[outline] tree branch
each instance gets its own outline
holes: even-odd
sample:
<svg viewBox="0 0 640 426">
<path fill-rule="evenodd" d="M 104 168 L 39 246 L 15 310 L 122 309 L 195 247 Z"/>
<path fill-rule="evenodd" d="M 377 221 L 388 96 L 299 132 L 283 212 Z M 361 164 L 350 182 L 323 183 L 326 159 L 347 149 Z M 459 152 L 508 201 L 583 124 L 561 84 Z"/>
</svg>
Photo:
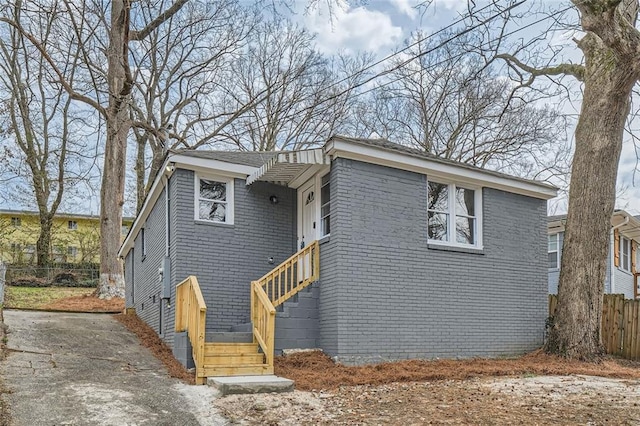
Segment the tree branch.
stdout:
<svg viewBox="0 0 640 426">
<path fill-rule="evenodd" d="M 177 0 L 172 6 L 149 23 L 146 27 L 139 31 L 131 31 L 129 39 L 138 41 L 142 40 L 148 36 L 164 22 L 172 17 L 176 13 L 186 4 L 188 0 Z"/>
<path fill-rule="evenodd" d="M 583 81 L 585 69 L 583 65 L 575 64 L 561 64 L 554 66 L 539 68 L 535 68 L 523 63 L 514 56 L 509 54 L 499 54 L 495 56 L 498 59 L 502 59 L 524 71 L 530 74 L 534 77 L 556 75 L 570 75 L 581 81 Z"/>
</svg>

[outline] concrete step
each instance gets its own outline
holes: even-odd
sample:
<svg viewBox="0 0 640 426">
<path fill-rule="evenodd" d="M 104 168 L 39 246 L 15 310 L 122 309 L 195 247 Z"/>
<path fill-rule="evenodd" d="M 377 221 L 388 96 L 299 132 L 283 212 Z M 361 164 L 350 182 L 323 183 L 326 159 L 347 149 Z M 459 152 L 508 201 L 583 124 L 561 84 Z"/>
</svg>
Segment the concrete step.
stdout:
<svg viewBox="0 0 640 426">
<path fill-rule="evenodd" d="M 253 343 L 253 334 L 250 332 L 206 332 L 205 342 L 237 343 Z"/>
<path fill-rule="evenodd" d="M 222 395 L 237 394 L 250 394 L 261 393 L 284 392 L 290 392 L 294 390 L 294 381 L 273 375 L 260 375 L 258 376 L 215 377 L 211 377 L 207 379 L 207 384 L 216 388 Z"/>
<path fill-rule="evenodd" d="M 211 356 L 223 354 L 254 354 L 258 353 L 258 349 L 259 345 L 256 343 L 213 343 L 209 342 L 205 344 L 205 356 Z"/>
<path fill-rule="evenodd" d="M 251 322 L 247 322 L 247 323 L 240 324 L 232 326 L 230 331 L 233 332 L 253 332 L 252 328 L 252 324 Z"/>
</svg>

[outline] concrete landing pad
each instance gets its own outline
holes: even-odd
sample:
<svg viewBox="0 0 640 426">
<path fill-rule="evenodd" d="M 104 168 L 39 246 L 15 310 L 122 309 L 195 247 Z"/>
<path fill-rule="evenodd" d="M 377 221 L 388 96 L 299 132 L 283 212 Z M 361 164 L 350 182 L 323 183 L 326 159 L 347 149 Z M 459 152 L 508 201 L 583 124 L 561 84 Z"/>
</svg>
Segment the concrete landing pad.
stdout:
<svg viewBox="0 0 640 426">
<path fill-rule="evenodd" d="M 289 379 L 284 378 L 273 375 L 257 375 L 253 376 L 216 377 L 211 377 L 207 379 L 207 384 L 217 389 L 222 395 L 239 394 L 270 393 L 277 392 L 290 392 L 294 390 L 294 381 Z"/>
</svg>

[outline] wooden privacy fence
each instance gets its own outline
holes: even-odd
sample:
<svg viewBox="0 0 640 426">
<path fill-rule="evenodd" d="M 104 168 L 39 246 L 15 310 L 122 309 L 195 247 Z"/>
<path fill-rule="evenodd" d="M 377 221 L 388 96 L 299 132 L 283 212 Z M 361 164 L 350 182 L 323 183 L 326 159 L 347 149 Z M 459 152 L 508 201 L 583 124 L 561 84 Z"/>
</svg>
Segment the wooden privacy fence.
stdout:
<svg viewBox="0 0 640 426">
<path fill-rule="evenodd" d="M 640 359 L 640 300 L 624 299 L 624 295 L 620 294 L 605 294 L 603 300 L 601 338 L 605 349 L 608 354 L 618 355 L 628 359 Z M 554 316 L 557 305 L 557 295 L 549 295 L 549 316 Z"/>
</svg>

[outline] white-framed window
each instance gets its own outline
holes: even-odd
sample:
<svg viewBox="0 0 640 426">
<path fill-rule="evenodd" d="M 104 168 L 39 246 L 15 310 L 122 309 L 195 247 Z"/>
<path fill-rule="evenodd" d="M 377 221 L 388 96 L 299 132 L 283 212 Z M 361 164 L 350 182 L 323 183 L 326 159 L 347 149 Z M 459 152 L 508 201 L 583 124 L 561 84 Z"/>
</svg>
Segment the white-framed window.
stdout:
<svg viewBox="0 0 640 426">
<path fill-rule="evenodd" d="M 320 229 L 321 233 L 321 238 L 330 234 L 330 217 L 331 213 L 330 202 L 330 174 L 326 174 L 321 177 L 320 208 L 320 219 L 321 225 Z"/>
<path fill-rule="evenodd" d="M 548 268 L 551 269 L 555 269 L 559 268 L 560 264 L 560 233 L 548 235 L 548 263 L 549 261 Z"/>
<path fill-rule="evenodd" d="M 620 236 L 620 269 L 625 270 L 623 271 L 631 272 L 631 241 L 627 238 Z"/>
<path fill-rule="evenodd" d="M 234 211 L 233 210 L 233 179 L 216 177 L 200 176 L 195 174 L 195 219 L 201 221 L 219 223 L 233 224 Z"/>
<path fill-rule="evenodd" d="M 69 220 L 68 223 L 68 229 L 71 230 L 77 230 L 78 226 L 77 221 L 73 220 Z"/>
<path fill-rule="evenodd" d="M 14 227 L 21 227 L 21 218 L 19 217 L 11 217 L 11 225 Z"/>
<path fill-rule="evenodd" d="M 477 188 L 471 188 L 450 183 L 441 183 L 434 181 L 428 181 L 428 237 L 430 243 L 439 243 L 449 245 L 468 247 L 481 247 L 481 190 Z"/>
</svg>

